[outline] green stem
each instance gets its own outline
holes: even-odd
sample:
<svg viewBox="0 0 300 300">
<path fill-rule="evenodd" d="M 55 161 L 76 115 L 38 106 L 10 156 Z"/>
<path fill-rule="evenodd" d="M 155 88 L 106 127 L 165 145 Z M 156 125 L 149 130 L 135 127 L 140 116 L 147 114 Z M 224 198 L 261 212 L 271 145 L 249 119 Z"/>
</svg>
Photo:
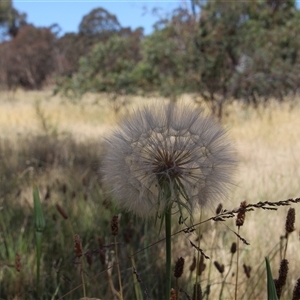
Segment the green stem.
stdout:
<svg viewBox="0 0 300 300">
<path fill-rule="evenodd" d="M 166 208 L 165 217 L 165 225 L 166 245 L 166 300 L 169 300 L 170 298 L 171 282 L 171 207 L 170 205 Z"/>
<path fill-rule="evenodd" d="M 37 293 L 39 297 L 40 295 L 40 265 L 41 255 L 42 237 L 42 232 L 37 231 L 35 232 L 36 236 L 36 248 L 37 266 Z"/>
<path fill-rule="evenodd" d="M 136 274 L 132 273 L 134 285 L 136 300 L 143 300 L 143 295 L 140 284 L 137 279 Z M 136 264 L 134 258 L 134 253 L 131 245 L 129 245 L 130 253 L 131 263 L 134 270 L 136 270 Z"/>
<path fill-rule="evenodd" d="M 118 252 L 117 242 L 116 235 L 114 237 L 115 249 L 115 253 L 117 261 L 117 266 L 118 278 L 120 293 L 120 298 L 121 300 L 125 299 L 123 297 L 123 290 L 121 278 L 120 263 L 119 259 Z"/>
</svg>

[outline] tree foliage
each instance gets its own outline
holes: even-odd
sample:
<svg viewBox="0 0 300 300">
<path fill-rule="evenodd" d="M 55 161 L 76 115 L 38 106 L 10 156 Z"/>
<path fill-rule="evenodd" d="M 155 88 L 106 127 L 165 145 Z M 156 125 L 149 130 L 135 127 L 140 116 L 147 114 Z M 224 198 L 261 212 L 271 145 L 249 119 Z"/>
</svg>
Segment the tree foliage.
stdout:
<svg viewBox="0 0 300 300">
<path fill-rule="evenodd" d="M 67 94 L 72 91 L 79 95 L 89 91 L 94 92 L 106 92 L 120 94 L 125 94 L 134 92 L 135 84 L 135 77 L 134 73 L 135 67 L 140 58 L 139 41 L 141 37 L 141 31 L 139 30 L 126 37 L 117 35 L 112 35 L 105 43 L 101 42 L 97 43 L 89 53 L 87 56 L 82 57 L 79 61 L 79 68 L 77 73 L 71 78 L 64 78 L 65 81 L 61 82 L 62 87 L 66 89 L 63 91 Z"/>
<path fill-rule="evenodd" d="M 45 29 L 16 25 L 17 30 L 11 41 L 1 43 L 0 51 L 9 53 L 7 63 L 0 59 L 1 66 L 5 66 L 6 77 L 0 72 L 0 81 L 7 77 L 7 82 L 33 88 L 40 87 L 48 75 L 53 74 L 59 77 L 57 91 L 70 92 L 79 95 L 89 91 L 122 94 L 158 92 L 175 101 L 182 93 L 195 93 L 207 102 L 215 115 L 221 117 L 224 103 L 232 98 L 257 105 L 261 101 L 266 101 L 271 98 L 282 100 L 285 96 L 298 91 L 299 82 L 300 14 L 293 0 L 211 1 L 192 0 L 190 10 L 186 7 L 174 10 L 170 17 L 160 20 L 156 23 L 152 34 L 144 37 L 142 28 L 134 30 L 122 27 L 117 18 L 103 8 L 95 8 L 81 20 L 78 33 L 69 33 L 59 38 L 53 32 L 51 37 L 45 38 Z M 0 24 L 8 24 L 8 12 L 13 10 L 10 1 L 6 6 L 0 6 L 0 11 L 7 13 L 1 15 Z M 24 35 L 31 30 L 31 37 Z M 32 60 L 36 56 L 37 62 Z"/>
<path fill-rule="evenodd" d="M 193 43 L 193 36 L 190 31 L 194 26 L 194 21 L 186 9 L 179 9 L 174 12 L 172 19 L 156 24 L 155 28 L 161 28 L 154 31 L 154 33 L 145 38 L 142 43 L 142 59 L 137 67 L 140 72 L 140 77 L 143 81 L 142 85 L 143 89 L 150 90 L 159 90 L 163 96 L 169 97 L 174 100 L 180 93 L 189 91 L 190 87 L 188 83 L 188 75 L 190 72 L 192 60 L 190 55 Z"/>
<path fill-rule="evenodd" d="M 96 37 L 100 39 L 104 39 L 108 38 L 112 34 L 116 33 L 121 30 L 121 26 L 115 15 L 111 14 L 105 9 L 100 7 L 100 8 L 93 9 L 90 13 L 84 16 L 79 26 L 79 33 L 91 37 Z"/>
<path fill-rule="evenodd" d="M 27 24 L 26 21 L 26 14 L 22 13 L 21 13 L 14 8 L 11 0 L 6 0 L 4 1 L 0 1 L 0 26 L 2 30 L 2 34 L 5 35 L 3 36 L 8 35 L 12 37 L 15 37 L 21 27 Z"/>
<path fill-rule="evenodd" d="M 40 89 L 45 79 L 54 71 L 55 67 L 54 52 L 53 50 L 55 41 L 55 37 L 49 29 L 45 28 L 37 28 L 28 25 L 21 28 L 19 33 L 13 40 L 3 43 L 0 48 L 1 56 L 0 61 L 3 68 L 1 72 L 5 71 L 4 77 L 9 88 L 13 88 L 19 86 L 21 86 L 27 89 Z"/>
</svg>

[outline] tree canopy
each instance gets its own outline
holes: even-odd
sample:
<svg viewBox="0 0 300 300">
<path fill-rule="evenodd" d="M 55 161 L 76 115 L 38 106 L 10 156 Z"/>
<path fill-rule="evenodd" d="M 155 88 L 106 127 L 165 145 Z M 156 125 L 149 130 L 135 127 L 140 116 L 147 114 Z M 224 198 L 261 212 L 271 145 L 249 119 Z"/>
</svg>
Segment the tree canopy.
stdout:
<svg viewBox="0 0 300 300">
<path fill-rule="evenodd" d="M 101 39 L 106 38 L 113 33 L 117 33 L 122 28 L 116 16 L 110 13 L 106 10 L 100 7 L 92 10 L 91 12 L 84 16 L 79 26 L 79 33 L 88 36 L 93 37 L 97 37 Z"/>
<path fill-rule="evenodd" d="M 31 72 L 38 73 L 31 78 L 42 78 L 40 83 L 25 84 L 23 79 L 13 81 L 33 88 L 40 86 L 49 74 L 55 74 L 58 83 L 57 90 L 80 95 L 86 92 L 106 92 L 120 94 L 127 94 L 157 92 L 175 101 L 182 93 L 192 93 L 200 95 L 210 106 L 214 114 L 221 117 L 223 104 L 230 99 L 236 99 L 257 105 L 261 101 L 267 101 L 271 98 L 281 100 L 287 95 L 298 92 L 299 81 L 300 15 L 293 0 L 215 1 L 211 0 L 203 1 L 192 0 L 191 7 L 175 9 L 169 18 L 162 19 L 155 24 L 153 33 L 145 37 L 142 28 L 134 29 L 122 27 L 117 17 L 100 7 L 93 10 L 82 18 L 78 33 L 69 33 L 59 38 L 49 27 L 52 36 L 43 52 L 52 59 L 52 69 L 45 63 L 45 72 L 41 72 L 39 68 L 33 68 Z M 20 40 L 19 62 L 11 56 L 11 70 L 20 74 L 29 74 L 25 62 L 28 58 L 30 45 L 35 49 L 41 49 L 37 46 L 44 39 L 36 32 L 45 33 L 45 29 L 36 29 L 31 38 L 24 38 L 25 31 L 32 31 L 33 27 L 21 30 L 25 23 L 21 23 L 21 13 L 14 14 L 12 5 L 9 1 L 0 6 L 0 24 L 10 24 L 11 41 L 0 44 L 0 49 L 12 49 L 11 53 L 17 53 L 16 44 Z M 12 78 L 8 73 L 3 77 L 3 70 L 1 78 Z M 41 55 L 36 55 L 38 62 Z M 18 29 L 13 35 L 14 27 Z"/>
</svg>

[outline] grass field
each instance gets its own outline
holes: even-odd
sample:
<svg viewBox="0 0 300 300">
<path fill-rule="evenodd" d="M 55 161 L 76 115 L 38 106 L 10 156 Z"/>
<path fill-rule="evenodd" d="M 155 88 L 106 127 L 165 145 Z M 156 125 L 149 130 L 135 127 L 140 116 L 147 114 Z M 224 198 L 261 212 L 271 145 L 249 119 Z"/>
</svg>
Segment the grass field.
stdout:
<svg viewBox="0 0 300 300">
<path fill-rule="evenodd" d="M 78 103 L 51 96 L 51 91 L 35 92 L 0 92 L 0 209 L 0 229 L 1 233 L 0 254 L 0 299 L 79 299 L 85 297 L 100 299 L 118 299 L 117 293 L 113 294 L 112 289 L 119 290 L 116 268 L 109 268 L 117 258 L 109 245 L 114 241 L 110 231 L 110 220 L 113 215 L 120 213 L 102 190 L 100 177 L 98 171 L 101 167 L 102 141 L 121 117 L 127 115 L 134 107 L 146 101 L 164 101 L 160 99 L 131 98 L 125 107 L 123 99 L 112 104 L 105 95 L 88 95 Z M 236 176 L 236 183 L 229 197 L 223 202 L 223 207 L 229 210 L 239 207 L 240 202 L 255 203 L 262 201 L 276 201 L 300 197 L 300 101 L 281 103 L 272 102 L 265 107 L 254 108 L 236 103 L 229 105 L 222 123 L 228 130 L 228 134 L 237 149 L 239 164 Z M 249 247 L 239 242 L 238 299 L 266 299 L 266 280 L 264 257 L 270 258 L 273 277 L 277 279 L 280 260 L 286 240 L 280 237 L 285 235 L 285 224 L 288 207 L 279 207 L 277 211 L 261 210 L 246 213 L 245 225 L 240 228 L 239 234 L 249 242 Z M 119 237 L 120 244 L 119 255 L 124 294 L 124 299 L 162 299 L 159 290 L 163 290 L 164 255 L 163 242 L 135 255 L 134 262 L 127 255 L 145 247 L 157 240 L 157 230 L 154 225 L 132 217 L 122 212 Z M 230 253 L 230 246 L 238 240 L 232 231 L 237 231 L 234 218 L 223 222 L 209 222 L 201 227 L 201 248 L 212 259 L 205 261 L 206 267 L 200 277 L 204 299 L 233 299 L 236 274 L 236 254 Z M 36 284 L 36 260 L 32 200 L 32 186 L 34 182 L 39 188 L 47 226 L 44 233 L 41 269 L 40 292 Z M 299 250 L 300 205 L 295 204 L 296 215 L 295 230 L 289 235 L 286 256 L 289 262 L 289 271 L 286 285 L 283 290 L 281 299 L 292 299 L 293 287 L 300 276 L 299 267 L 300 263 Z M 196 251 L 188 242 L 197 240 L 197 233 L 186 234 L 182 233 L 174 237 L 174 261 L 181 256 L 185 258 L 185 271 L 179 285 L 191 296 L 195 275 L 188 270 Z M 76 258 L 74 251 L 74 234 L 80 235 L 84 254 L 81 258 Z M 134 263 L 143 283 L 136 283 L 131 271 Z M 16 253 L 20 255 L 21 263 L 20 273 L 15 270 Z M 215 267 L 214 261 L 224 264 L 225 270 L 221 275 Z M 214 209 L 208 209 L 203 214 L 202 219 L 214 216 Z M 250 278 L 246 278 L 242 265 L 251 266 Z M 64 219 L 57 205 L 69 216 Z M 179 299 L 188 299 L 182 291 Z M 210 284 L 210 295 L 204 293 Z"/>
</svg>

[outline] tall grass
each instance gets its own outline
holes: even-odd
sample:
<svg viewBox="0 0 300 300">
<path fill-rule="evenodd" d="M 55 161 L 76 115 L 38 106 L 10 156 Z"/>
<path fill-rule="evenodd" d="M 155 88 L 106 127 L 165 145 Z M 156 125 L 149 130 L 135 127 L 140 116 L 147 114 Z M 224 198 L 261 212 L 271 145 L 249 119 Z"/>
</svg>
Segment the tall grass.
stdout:
<svg viewBox="0 0 300 300">
<path fill-rule="evenodd" d="M 108 195 L 103 192 L 99 171 L 103 150 L 102 141 L 119 117 L 104 95 L 89 96 L 80 103 L 71 103 L 59 98 L 51 98 L 48 91 L 28 93 L 19 91 L 15 93 L 1 92 L 0 97 L 0 208 L 0 299 L 37 299 L 35 236 L 32 189 L 34 183 L 38 185 L 46 224 L 43 234 L 40 270 L 40 299 L 81 299 L 86 293 L 86 298 L 117 299 L 122 288 L 123 299 L 163 299 L 165 291 L 164 241 L 154 243 L 165 236 L 157 236 L 154 222 L 133 218 L 128 214 L 117 210 Z M 222 122 L 230 129 L 229 134 L 235 142 L 240 162 L 237 177 L 237 185 L 233 188 L 231 196 L 223 202 L 223 209 L 238 208 L 243 200 L 249 204 L 261 201 L 277 201 L 300 196 L 300 139 L 300 107 L 289 102 L 278 104 L 274 102 L 265 107 L 255 109 L 235 103 L 227 107 L 227 115 Z M 174 267 L 179 257 L 184 258 L 183 274 L 172 283 L 173 288 L 180 287 L 177 291 L 179 299 L 192 299 L 193 289 L 205 299 L 234 299 L 236 280 L 237 253 L 232 251 L 232 243 L 237 243 L 235 217 L 222 222 L 209 221 L 202 224 L 199 230 L 182 232 L 172 237 L 173 248 L 172 253 Z M 281 206 L 277 211 L 261 210 L 246 213 L 245 223 L 238 232 L 250 245 L 245 244 L 239 239 L 239 268 L 237 284 L 237 299 L 261 299 L 267 296 L 265 264 L 265 257 L 269 257 L 273 278 L 277 278 L 285 243 L 285 223 L 288 207 Z M 294 205 L 296 213 L 295 230 L 288 237 L 286 259 L 290 261 L 287 282 L 282 290 L 281 299 L 291 299 L 295 283 L 299 277 L 298 234 L 300 226 L 299 207 Z M 110 225 L 113 215 L 119 215 L 119 233 L 115 236 L 111 234 Z M 77 258 L 74 241 L 75 234 L 81 238 L 82 255 Z M 132 103 L 120 111 L 121 116 L 144 99 L 134 98 Z M 215 207 L 203 212 L 202 221 L 215 215 Z M 198 245 L 203 253 L 199 255 L 199 265 L 193 270 L 192 265 L 199 252 Z M 172 229 L 172 233 L 183 229 L 183 225 L 175 224 Z M 197 271 L 200 287 L 194 286 Z M 118 275 L 118 261 L 120 269 L 120 279 Z M 115 246 L 116 242 L 118 247 L 116 256 Z"/>
</svg>

